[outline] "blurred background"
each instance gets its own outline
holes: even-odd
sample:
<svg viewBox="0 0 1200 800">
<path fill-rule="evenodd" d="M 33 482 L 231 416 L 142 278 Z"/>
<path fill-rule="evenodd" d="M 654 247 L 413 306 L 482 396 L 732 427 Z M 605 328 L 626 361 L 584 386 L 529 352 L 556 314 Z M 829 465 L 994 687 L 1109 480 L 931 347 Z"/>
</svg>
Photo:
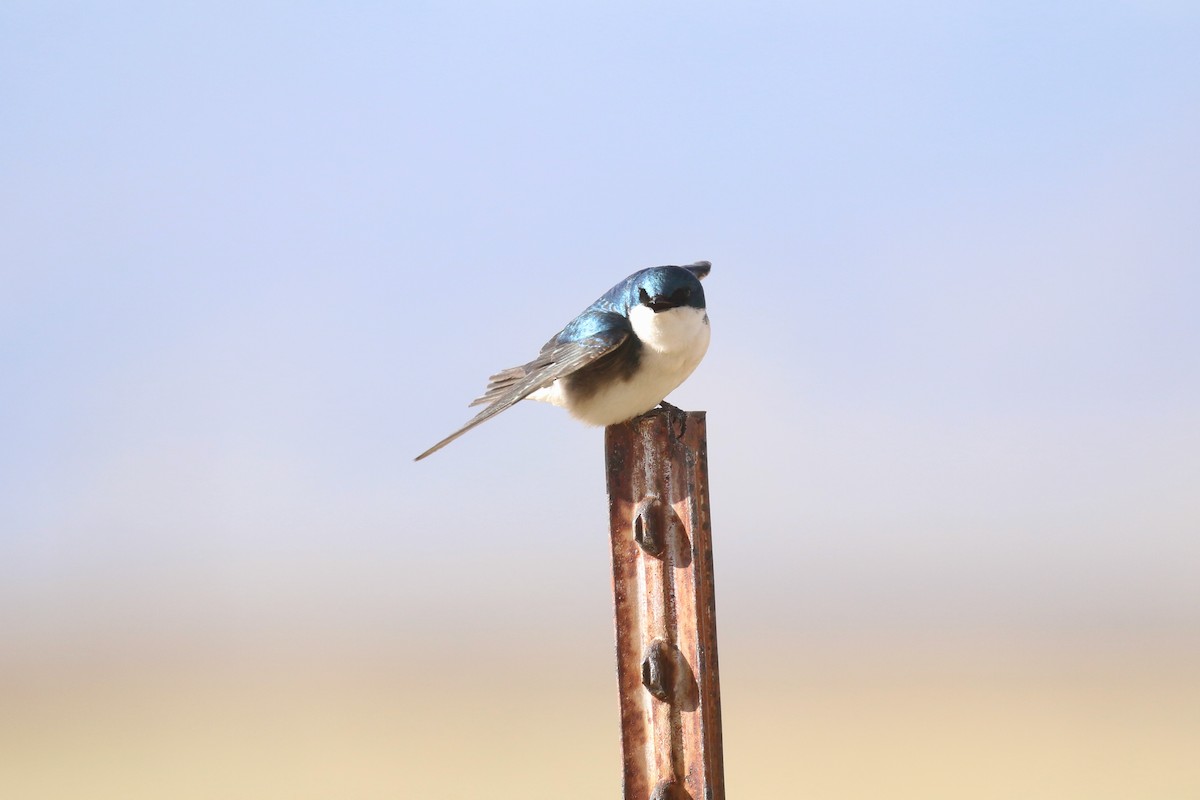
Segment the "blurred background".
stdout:
<svg viewBox="0 0 1200 800">
<path fill-rule="evenodd" d="M 820 798 L 1197 798 L 1200 780 L 1200 7 L 1187 2 L 842 4 L 524 3 L 69 3 L 14 1 L 0 8 L 0 790 L 3 798 L 615 798 L 621 784 L 601 434 L 546 406 L 521 405 L 418 465 L 411 458 L 460 424 L 491 371 L 520 363 L 607 287 L 640 267 L 708 259 L 713 346 L 674 404 L 708 412 L 728 796 Z"/>
</svg>

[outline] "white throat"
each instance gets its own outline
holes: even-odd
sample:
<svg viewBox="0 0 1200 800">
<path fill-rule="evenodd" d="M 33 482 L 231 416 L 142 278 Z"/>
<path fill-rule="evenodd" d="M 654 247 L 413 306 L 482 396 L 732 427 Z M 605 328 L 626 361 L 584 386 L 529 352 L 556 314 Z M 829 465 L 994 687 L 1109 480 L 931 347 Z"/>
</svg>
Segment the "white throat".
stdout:
<svg viewBox="0 0 1200 800">
<path fill-rule="evenodd" d="M 706 310 L 683 306 L 656 312 L 647 306 L 639 304 L 630 309 L 629 318 L 632 328 L 645 347 L 665 357 L 682 357 L 684 361 L 692 361 L 691 368 L 695 367 L 708 347 L 709 327 Z"/>
</svg>

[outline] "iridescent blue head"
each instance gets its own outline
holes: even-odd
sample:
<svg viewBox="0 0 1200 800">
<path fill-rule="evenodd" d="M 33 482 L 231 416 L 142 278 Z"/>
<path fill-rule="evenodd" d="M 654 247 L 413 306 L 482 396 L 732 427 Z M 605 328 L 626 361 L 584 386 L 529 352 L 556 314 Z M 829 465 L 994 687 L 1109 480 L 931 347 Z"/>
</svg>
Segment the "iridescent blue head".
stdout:
<svg viewBox="0 0 1200 800">
<path fill-rule="evenodd" d="M 708 262 L 698 262 L 687 266 L 662 266 L 645 269 L 635 273 L 614 288 L 602 299 L 626 313 L 638 305 L 646 306 L 656 313 L 675 308 L 686 307 L 705 309 L 705 296 L 700 280 L 709 273 L 712 265 Z"/>
</svg>

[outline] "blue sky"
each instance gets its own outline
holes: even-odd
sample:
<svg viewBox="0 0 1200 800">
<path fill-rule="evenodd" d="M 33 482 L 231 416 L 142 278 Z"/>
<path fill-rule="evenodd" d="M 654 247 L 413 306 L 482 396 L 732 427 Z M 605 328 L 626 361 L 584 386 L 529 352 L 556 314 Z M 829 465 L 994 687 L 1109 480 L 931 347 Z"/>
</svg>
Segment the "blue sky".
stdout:
<svg viewBox="0 0 1200 800">
<path fill-rule="evenodd" d="M 418 465 L 410 458 L 462 422 L 488 373 L 524 360 L 577 311 L 626 274 L 645 266 L 708 259 L 713 343 L 706 361 L 672 401 L 708 411 L 717 561 L 723 620 L 768 627 L 997 625 L 1179 628 L 1200 622 L 1194 567 L 1200 562 L 1200 156 L 1200 12 L 1187 3 L 838 5 L 716 4 L 11 4 L 0 11 L 0 304 L 0 595 L 11 622 L 34 637 L 74 626 L 150 630 L 276 622 L 429 626 L 428 605 L 459 625 L 605 621 L 608 600 L 601 436 L 547 407 L 518 407 Z"/>
</svg>

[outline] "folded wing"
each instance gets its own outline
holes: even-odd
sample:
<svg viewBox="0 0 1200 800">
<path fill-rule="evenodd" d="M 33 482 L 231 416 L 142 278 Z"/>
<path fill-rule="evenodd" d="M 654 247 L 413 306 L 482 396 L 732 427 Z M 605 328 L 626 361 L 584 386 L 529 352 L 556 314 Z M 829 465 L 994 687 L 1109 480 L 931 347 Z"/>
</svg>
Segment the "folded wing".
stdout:
<svg viewBox="0 0 1200 800">
<path fill-rule="evenodd" d="M 537 390 L 550 386 L 554 381 L 571 374 L 615 350 L 632 334 L 627 321 L 618 315 L 604 314 L 612 318 L 605 327 L 597 325 L 585 336 L 562 341 L 558 336 L 546 344 L 536 358 L 525 365 L 504 370 L 492 376 L 484 394 L 472 402 L 471 406 L 487 403 L 490 404 L 459 429 L 416 457 L 418 461 L 437 451 L 470 430 L 511 407 Z"/>
</svg>

